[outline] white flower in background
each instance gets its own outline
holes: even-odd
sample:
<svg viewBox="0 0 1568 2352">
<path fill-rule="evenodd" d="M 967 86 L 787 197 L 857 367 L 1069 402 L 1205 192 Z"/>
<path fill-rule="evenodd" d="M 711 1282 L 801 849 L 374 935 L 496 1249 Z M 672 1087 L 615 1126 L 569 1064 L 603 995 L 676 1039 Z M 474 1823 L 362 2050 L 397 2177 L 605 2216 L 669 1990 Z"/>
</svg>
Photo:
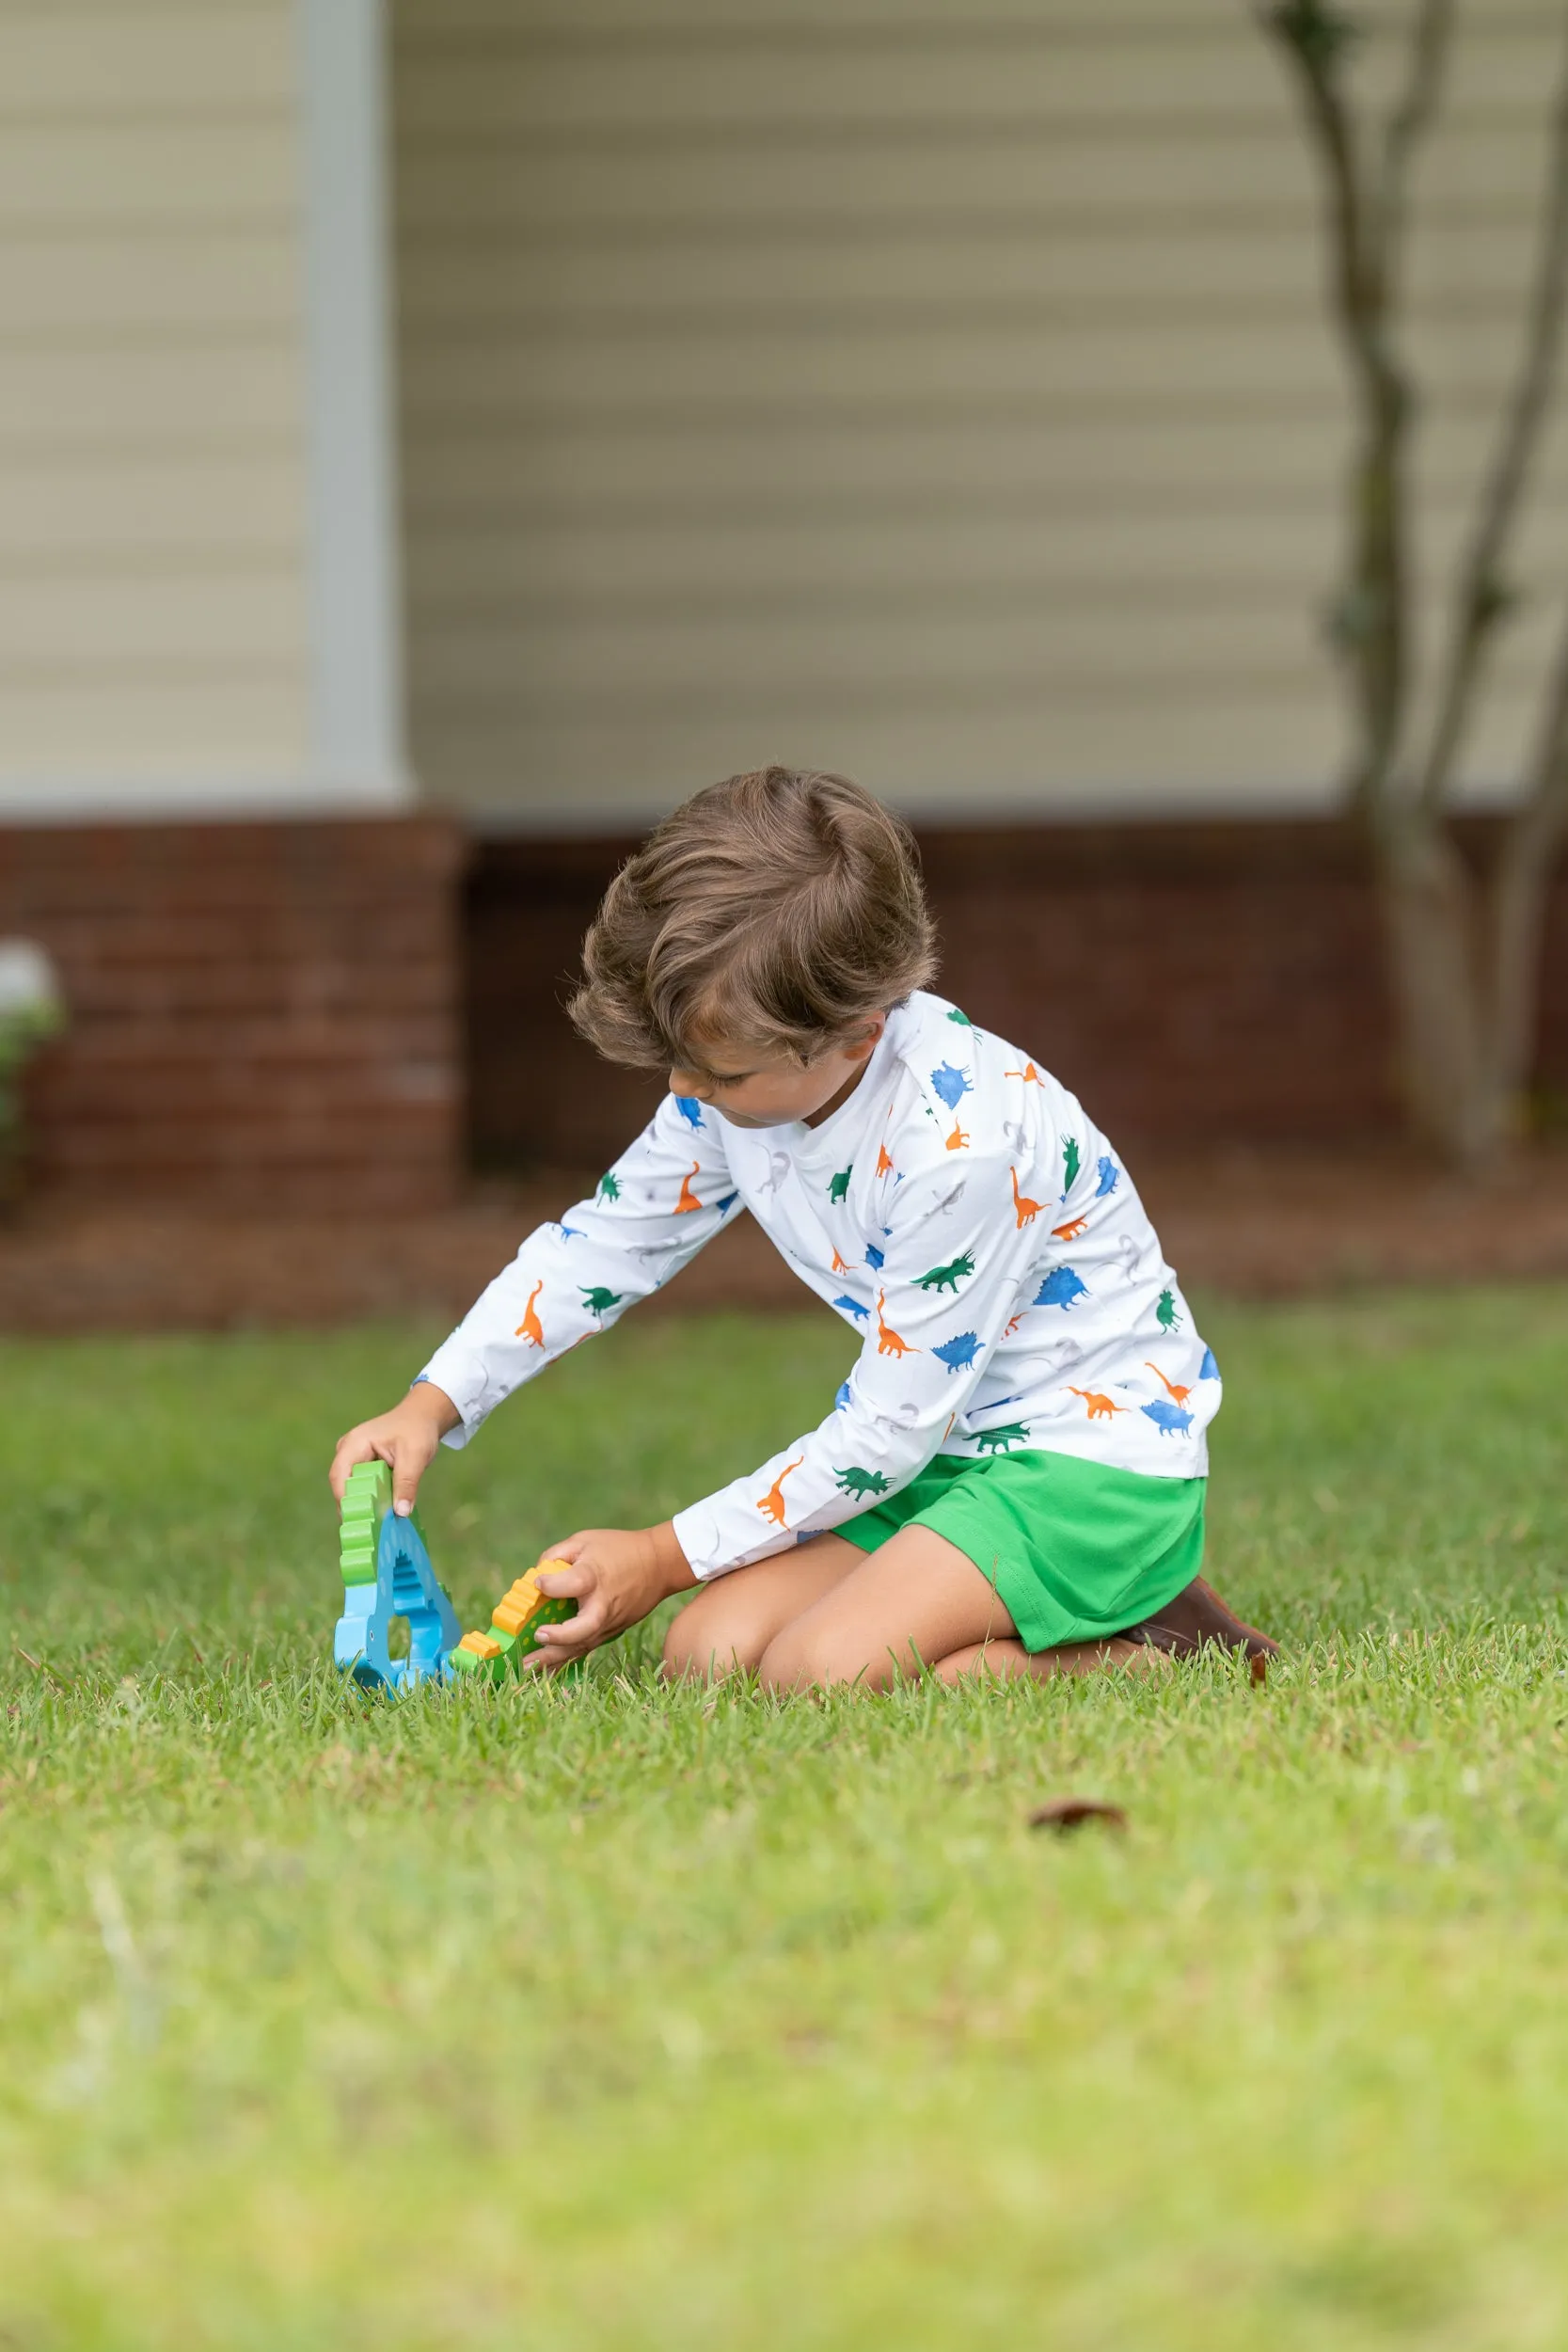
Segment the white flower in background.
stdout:
<svg viewBox="0 0 1568 2352">
<path fill-rule="evenodd" d="M 21 1123 L 18 1082 L 22 1069 L 40 1044 L 66 1025 L 66 1004 L 53 962 L 43 948 L 29 940 L 0 940 L 0 1199 L 14 1191 Z"/>
</svg>

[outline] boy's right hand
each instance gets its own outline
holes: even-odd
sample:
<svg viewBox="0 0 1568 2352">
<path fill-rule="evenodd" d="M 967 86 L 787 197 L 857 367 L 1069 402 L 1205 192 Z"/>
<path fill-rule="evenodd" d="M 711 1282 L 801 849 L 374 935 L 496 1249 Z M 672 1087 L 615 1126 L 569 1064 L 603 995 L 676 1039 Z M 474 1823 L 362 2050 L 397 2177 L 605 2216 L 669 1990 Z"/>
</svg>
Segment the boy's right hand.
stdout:
<svg viewBox="0 0 1568 2352">
<path fill-rule="evenodd" d="M 444 1391 L 427 1380 L 415 1385 L 392 1410 L 360 1423 L 340 1438 L 329 1474 L 333 1494 L 341 1506 L 350 1473 L 357 1464 L 377 1459 L 387 1462 L 392 1470 L 394 1510 L 406 1517 L 413 1509 L 420 1478 L 438 1449 L 442 1436 L 460 1422 L 461 1415 Z"/>
</svg>

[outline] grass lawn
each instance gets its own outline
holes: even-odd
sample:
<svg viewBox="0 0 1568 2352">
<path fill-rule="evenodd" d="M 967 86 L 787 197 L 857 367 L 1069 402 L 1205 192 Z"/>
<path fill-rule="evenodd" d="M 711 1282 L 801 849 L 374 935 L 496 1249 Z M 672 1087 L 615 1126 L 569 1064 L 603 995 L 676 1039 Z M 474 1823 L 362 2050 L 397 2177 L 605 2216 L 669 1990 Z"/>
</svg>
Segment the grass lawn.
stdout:
<svg viewBox="0 0 1568 2352">
<path fill-rule="evenodd" d="M 657 1688 L 654 1629 L 600 1656 L 584 1685 L 364 1703 L 325 1662 L 339 1595 L 324 1465 L 336 1431 L 400 1385 L 429 1334 L 4 1345 L 5 1746 L 0 1765 L 0 2344 L 8 2352 L 490 2346 L 685 2352 L 1038 2344 L 1055 2352 L 1568 2345 L 1567 1289 L 1211 1312 L 1228 1397 L 1215 1438 L 1212 1574 L 1291 1646 L 1263 1692 L 1218 1661 L 1160 1680 L 787 1702 Z M 823 1410 L 850 1349 L 836 1325 L 806 1319 L 630 1327 L 573 1358 L 432 1476 L 425 1516 L 436 1559 L 470 1625 L 545 1540 L 583 1521 L 644 1522 L 758 1459 Z M 1066 1791 L 1120 1800 L 1129 1832 L 1031 1833 L 1030 1805 Z"/>
</svg>

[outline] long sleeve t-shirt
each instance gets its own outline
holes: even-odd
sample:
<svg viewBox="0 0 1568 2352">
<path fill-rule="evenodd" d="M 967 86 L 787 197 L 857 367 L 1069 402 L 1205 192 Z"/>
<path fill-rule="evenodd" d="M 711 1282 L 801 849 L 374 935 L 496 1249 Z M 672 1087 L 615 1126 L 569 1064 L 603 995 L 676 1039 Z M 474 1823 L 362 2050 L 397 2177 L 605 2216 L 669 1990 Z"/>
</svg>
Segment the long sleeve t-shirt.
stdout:
<svg viewBox="0 0 1568 2352">
<path fill-rule="evenodd" d="M 983 1459 L 1024 1448 L 1067 1454 L 1147 1474 L 1188 1478 L 1207 1472 L 1206 1429 L 1220 1403 L 1220 1378 L 1124 1167 L 1073 1097 L 1024 1055 L 931 993 L 918 993 L 894 1012 L 853 1093 L 822 1124 L 740 1130 L 709 1104 L 671 1096 L 588 1200 L 531 1234 L 425 1368 L 462 1416 L 445 1442 L 461 1446 L 511 1391 L 664 1283 L 724 1225 L 748 1209 L 808 1285 L 862 1338 L 861 1354 L 823 1419 L 760 1467 L 677 1514 L 673 1530 L 696 1576 L 706 1580 L 840 1524 L 906 1485 L 937 1453 Z"/>
</svg>

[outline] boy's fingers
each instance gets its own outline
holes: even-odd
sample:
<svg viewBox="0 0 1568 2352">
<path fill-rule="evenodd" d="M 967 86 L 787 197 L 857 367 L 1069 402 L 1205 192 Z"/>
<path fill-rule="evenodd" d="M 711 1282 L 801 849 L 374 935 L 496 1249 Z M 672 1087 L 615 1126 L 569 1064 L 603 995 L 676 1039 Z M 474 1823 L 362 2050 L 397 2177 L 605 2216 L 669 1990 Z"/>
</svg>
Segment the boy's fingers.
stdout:
<svg viewBox="0 0 1568 2352">
<path fill-rule="evenodd" d="M 563 1568 L 536 1571 L 535 1579 L 540 1590 L 552 1597 L 580 1597 L 594 1588 L 595 1579 L 591 1568 L 568 1563 Z M 559 1553 L 547 1557 L 560 1558 Z"/>
<path fill-rule="evenodd" d="M 329 1484 L 335 1499 L 341 1505 L 351 1471 L 358 1463 L 374 1457 L 374 1448 L 356 1432 L 349 1432 L 340 1438 L 329 1471 Z"/>
<path fill-rule="evenodd" d="M 419 1485 L 427 1461 L 402 1449 L 389 1448 L 380 1456 L 389 1462 L 393 1471 L 393 1510 L 398 1517 L 408 1517 L 414 1509 Z"/>
</svg>

